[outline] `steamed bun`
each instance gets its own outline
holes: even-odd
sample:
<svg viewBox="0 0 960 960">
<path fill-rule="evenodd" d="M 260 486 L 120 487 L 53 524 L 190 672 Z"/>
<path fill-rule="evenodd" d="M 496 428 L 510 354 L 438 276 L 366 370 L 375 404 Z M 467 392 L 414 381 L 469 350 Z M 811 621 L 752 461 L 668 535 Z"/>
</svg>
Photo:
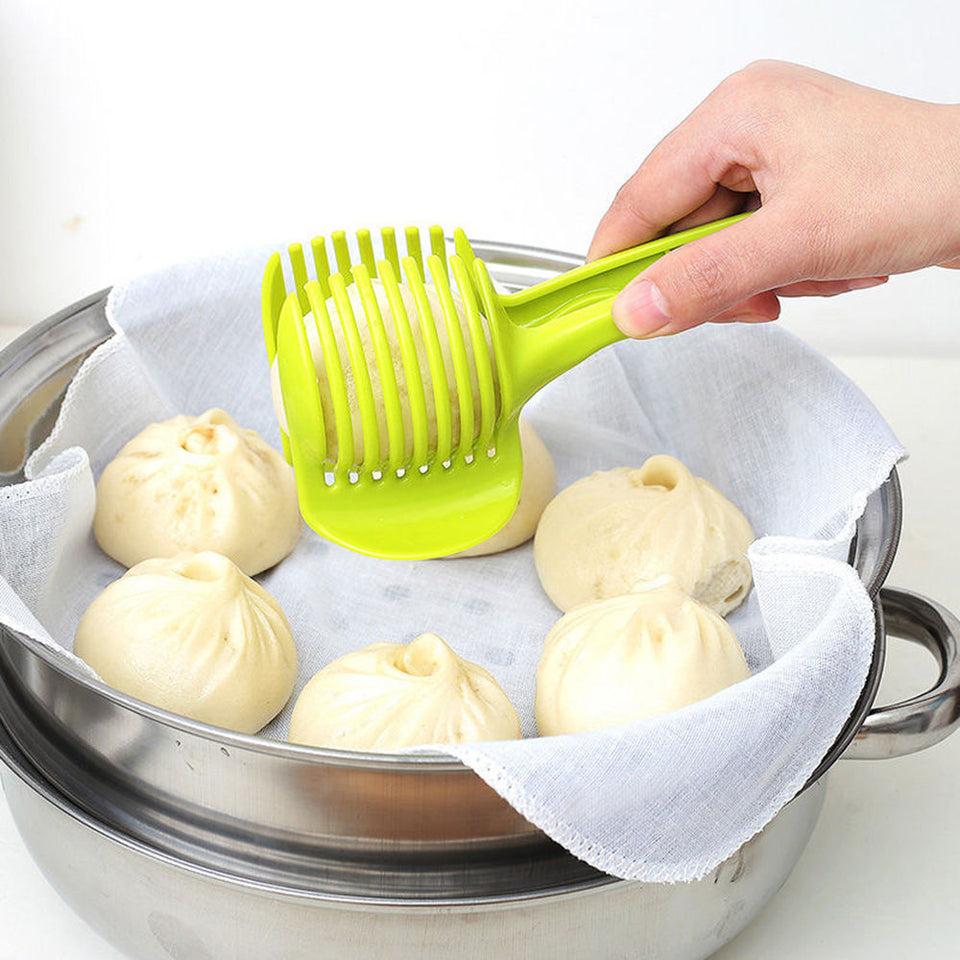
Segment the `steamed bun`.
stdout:
<svg viewBox="0 0 960 960">
<path fill-rule="evenodd" d="M 534 535 L 541 516 L 547 504 L 554 495 L 556 486 L 556 472 L 551 454 L 531 425 L 521 418 L 519 424 L 523 465 L 523 474 L 518 504 L 513 516 L 503 528 L 481 543 L 451 556 L 456 557 L 477 557 L 505 551 L 524 543 Z"/>
<path fill-rule="evenodd" d="M 105 682 L 120 691 L 160 707 L 200 721 L 244 733 L 256 733 L 280 711 L 292 693 L 297 669 L 297 657 L 289 625 L 277 601 L 226 557 L 212 552 L 182 554 L 170 559 L 150 559 L 135 566 L 110 585 L 90 604 L 77 627 L 74 650 Z"/>
<path fill-rule="evenodd" d="M 520 738 L 520 725 L 516 712 L 496 680 L 483 667 L 460 658 L 440 637 L 426 632 L 408 644 L 379 642 L 334 660 L 314 676 L 300 694 L 292 714 L 289 736 L 291 742 L 317 746 L 386 752 L 419 745 Z"/>
<path fill-rule="evenodd" d="M 372 285 L 385 330 L 401 404 L 405 443 L 404 457 L 412 457 L 413 445 L 409 394 L 399 337 L 385 287 L 380 280 L 371 280 Z M 401 296 L 408 319 L 423 384 L 428 430 L 428 446 L 435 450 L 437 442 L 436 406 L 427 351 L 422 332 L 419 313 L 413 291 L 405 284 L 399 284 Z M 378 420 L 381 459 L 387 459 L 389 452 L 386 414 L 383 398 L 384 393 L 376 367 L 374 343 L 357 286 L 354 282 L 347 290 L 368 365 Z M 454 364 L 442 308 L 436 288 L 432 285 L 426 285 L 426 297 L 435 320 L 450 396 L 453 450 L 460 437 L 459 406 Z M 364 454 L 361 419 L 355 391 L 353 371 L 335 300 L 331 296 L 325 303 L 336 338 L 350 403 L 356 463 L 362 461 Z M 480 425 L 480 396 L 469 326 L 464 306 L 454 292 L 453 300 L 467 353 L 474 403 L 474 423 L 468 426 L 473 436 Z M 305 315 L 305 327 L 315 366 L 323 410 L 332 410 L 332 398 L 326 374 L 322 348 L 312 314 Z M 278 422 L 284 432 L 289 433 L 280 386 L 278 361 L 275 356 L 271 370 L 273 403 Z M 333 416 L 325 416 L 328 458 L 336 459 L 337 433 Z M 493 356 L 486 327 L 487 348 L 492 362 Z M 493 364 L 494 385 L 497 367 Z"/>
<path fill-rule="evenodd" d="M 564 489 L 546 508 L 537 529 L 534 552 L 537 571 L 544 590 L 561 610 L 567 611 L 581 603 L 631 593 L 641 582 L 663 575 L 672 575 L 686 592 L 722 616 L 742 603 L 753 580 L 746 552 L 755 535 L 742 512 L 707 481 L 693 476 L 683 463 L 673 457 L 662 455 L 649 458 L 639 469 L 621 468 L 592 474 Z"/>
<path fill-rule="evenodd" d="M 581 605 L 561 618 L 547 636 L 537 671 L 535 713 L 541 736 L 595 730 L 629 723 L 683 707 L 747 678 L 750 674 L 736 636 L 724 619 L 683 593 L 672 578 L 661 578 L 635 588 L 636 593 Z"/>
<path fill-rule="evenodd" d="M 98 483 L 94 533 L 101 549 L 128 568 L 148 558 L 171 557 L 183 551 L 215 551 L 228 557 L 250 576 L 273 566 L 293 550 L 300 535 L 300 519 L 293 471 L 279 453 L 266 444 L 255 431 L 241 428 L 222 410 L 212 409 L 197 417 L 181 416 L 150 425 L 128 442 L 105 468 Z"/>
</svg>

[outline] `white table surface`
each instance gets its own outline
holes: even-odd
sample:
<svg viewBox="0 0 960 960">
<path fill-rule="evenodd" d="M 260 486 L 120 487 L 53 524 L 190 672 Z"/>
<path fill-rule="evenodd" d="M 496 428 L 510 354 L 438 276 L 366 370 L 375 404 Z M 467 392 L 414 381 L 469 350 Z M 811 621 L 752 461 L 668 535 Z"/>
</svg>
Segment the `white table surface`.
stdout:
<svg viewBox="0 0 960 960">
<path fill-rule="evenodd" d="M 843 960 L 881 960 L 916 955 L 954 957 L 960 948 L 960 913 L 955 908 L 956 865 L 960 860 L 960 830 L 952 819 L 953 805 L 960 797 L 960 735 L 923 753 L 900 759 L 873 762 L 843 761 L 834 769 L 822 818 L 804 855 L 781 893 L 749 929 L 716 956 L 721 960 L 808 960 L 812 957 Z M 904 537 L 889 582 L 923 592 L 960 611 L 960 594 L 954 537 L 960 529 L 960 504 L 954 494 L 960 458 L 960 357 L 847 356 L 834 359 L 872 397 L 913 455 L 901 469 L 905 503 Z M 4 801 L 0 802 L 0 960 L 68 958 L 72 960 L 119 960 L 120 955 L 74 916 L 46 883 L 21 842 Z M 880 699 L 887 701 L 917 691 L 933 679 L 932 659 L 913 645 L 893 642 Z M 0 347 L 18 331 L 13 327 L 0 327 Z"/>
</svg>

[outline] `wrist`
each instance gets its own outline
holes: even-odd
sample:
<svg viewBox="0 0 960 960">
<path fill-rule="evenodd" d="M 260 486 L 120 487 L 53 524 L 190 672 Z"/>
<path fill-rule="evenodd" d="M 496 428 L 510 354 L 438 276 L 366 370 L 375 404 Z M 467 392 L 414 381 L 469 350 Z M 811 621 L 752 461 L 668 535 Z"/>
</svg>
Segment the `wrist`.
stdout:
<svg viewBox="0 0 960 960">
<path fill-rule="evenodd" d="M 932 226 L 936 232 L 941 233 L 945 247 L 942 259 L 952 259 L 960 256 L 960 104 L 932 104 L 934 133 L 936 146 L 931 152 L 932 165 L 929 182 L 919 181 L 918 188 L 933 193 L 929 199 L 936 203 L 936 220 L 940 222 Z"/>
</svg>

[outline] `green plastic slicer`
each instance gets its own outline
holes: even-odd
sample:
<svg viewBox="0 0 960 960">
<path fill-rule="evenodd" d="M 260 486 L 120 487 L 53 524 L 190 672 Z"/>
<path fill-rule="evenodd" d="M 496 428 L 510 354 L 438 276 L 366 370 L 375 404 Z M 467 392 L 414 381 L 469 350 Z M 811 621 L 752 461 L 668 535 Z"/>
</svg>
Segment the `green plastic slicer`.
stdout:
<svg viewBox="0 0 960 960">
<path fill-rule="evenodd" d="M 518 421 L 524 403 L 551 380 L 622 336 L 611 320 L 611 301 L 626 284 L 667 251 L 743 219 L 735 216 L 668 236 L 587 264 L 509 296 L 497 293 L 484 262 L 475 257 L 462 230 L 454 232 L 455 254 L 447 258 L 443 232 L 436 226 L 429 229 L 430 255 L 424 258 L 419 230 L 405 230 L 407 255 L 401 259 L 394 230 L 381 230 L 382 259 L 377 260 L 369 231 L 358 231 L 359 262 L 353 262 L 343 231 L 331 235 L 336 267 L 332 270 L 323 236 L 311 242 L 316 279 L 309 279 L 303 248 L 297 243 L 287 248 L 295 287 L 288 295 L 280 253 L 271 255 L 263 280 L 262 311 L 269 362 L 277 361 L 287 427 L 283 451 L 295 470 L 300 506 L 306 522 L 325 538 L 364 554 L 395 559 L 417 559 L 447 555 L 480 543 L 507 523 L 517 506 L 523 470 Z M 443 328 L 455 375 L 455 405 L 437 330 Z M 381 281 L 393 317 L 383 317 L 372 282 Z M 408 284 L 416 303 L 416 317 L 408 316 L 399 284 Z M 451 276 L 467 317 L 467 337 L 456 311 Z M 436 430 L 428 429 L 426 397 L 429 389 L 436 412 Z M 423 352 L 417 353 L 412 324 L 418 324 L 428 363 L 422 370 Z M 328 408 L 322 406 L 317 363 L 324 367 Z M 352 412 L 359 410 L 363 452 L 355 442 Z M 347 288 L 356 286 L 363 312 L 355 314 Z M 437 318 L 428 299 L 429 284 L 443 309 Z M 377 411 L 373 382 L 382 390 L 383 410 Z M 364 350 L 361 322 L 373 351 Z M 380 433 L 385 424 L 387 434 L 383 457 Z M 334 319 L 326 303 L 331 296 L 336 307 Z M 309 340 L 323 347 L 318 360 Z M 453 443 L 455 421 L 460 426 L 458 442 Z M 339 347 L 333 319 L 341 325 Z M 328 444 L 328 426 L 337 442 Z M 308 339 L 306 323 L 316 327 Z"/>
</svg>

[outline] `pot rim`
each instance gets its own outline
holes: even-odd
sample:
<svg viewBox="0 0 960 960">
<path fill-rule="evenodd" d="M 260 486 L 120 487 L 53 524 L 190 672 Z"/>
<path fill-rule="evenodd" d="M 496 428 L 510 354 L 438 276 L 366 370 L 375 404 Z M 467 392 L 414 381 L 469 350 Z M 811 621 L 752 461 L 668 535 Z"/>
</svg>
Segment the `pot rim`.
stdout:
<svg viewBox="0 0 960 960">
<path fill-rule="evenodd" d="M 552 887 L 485 896 L 429 898 L 376 897 L 339 893 L 325 893 L 315 889 L 295 887 L 233 874 L 172 854 L 130 835 L 81 807 L 48 780 L 16 744 L 4 725 L 0 721 L 0 760 L 9 771 L 40 797 L 83 826 L 137 854 L 209 881 L 259 892 L 269 896 L 294 897 L 298 899 L 361 908 L 389 908 L 486 907 L 527 903 L 584 893 L 614 884 L 639 883 L 598 872 L 594 875 Z"/>
<path fill-rule="evenodd" d="M 60 673 L 96 691 L 101 696 L 116 705 L 169 728 L 222 745 L 276 757 L 291 757 L 303 762 L 382 771 L 474 772 L 469 766 L 436 750 L 417 753 L 383 753 L 314 747 L 227 730 L 181 716 L 132 697 L 82 673 L 72 660 L 48 645 L 17 631 L 6 631 Z M 881 608 L 875 600 L 893 562 L 899 541 L 902 518 L 902 499 L 896 466 L 881 489 L 884 539 L 865 586 L 875 602 L 877 628 L 871 664 L 861 694 L 835 741 L 802 789 L 820 777 L 838 758 L 854 738 L 874 700 L 881 678 L 885 646 Z M 60 358 L 64 364 L 86 355 L 115 334 L 106 317 L 105 308 L 111 287 L 76 302 L 24 332 L 0 353 L 0 383 L 55 344 L 55 330 L 83 317 L 83 328 L 69 339 L 70 354 Z M 507 270 L 493 271 L 506 287 L 511 287 L 510 266 L 525 272 L 513 285 L 517 288 L 530 283 L 530 270 L 541 270 L 547 276 L 583 263 L 583 258 L 575 254 L 520 244 L 479 240 L 471 243 L 478 257 L 492 259 Z M 856 566 L 861 517 L 851 547 L 848 562 Z M 0 402 L 0 422 L 9 413 Z"/>
</svg>

